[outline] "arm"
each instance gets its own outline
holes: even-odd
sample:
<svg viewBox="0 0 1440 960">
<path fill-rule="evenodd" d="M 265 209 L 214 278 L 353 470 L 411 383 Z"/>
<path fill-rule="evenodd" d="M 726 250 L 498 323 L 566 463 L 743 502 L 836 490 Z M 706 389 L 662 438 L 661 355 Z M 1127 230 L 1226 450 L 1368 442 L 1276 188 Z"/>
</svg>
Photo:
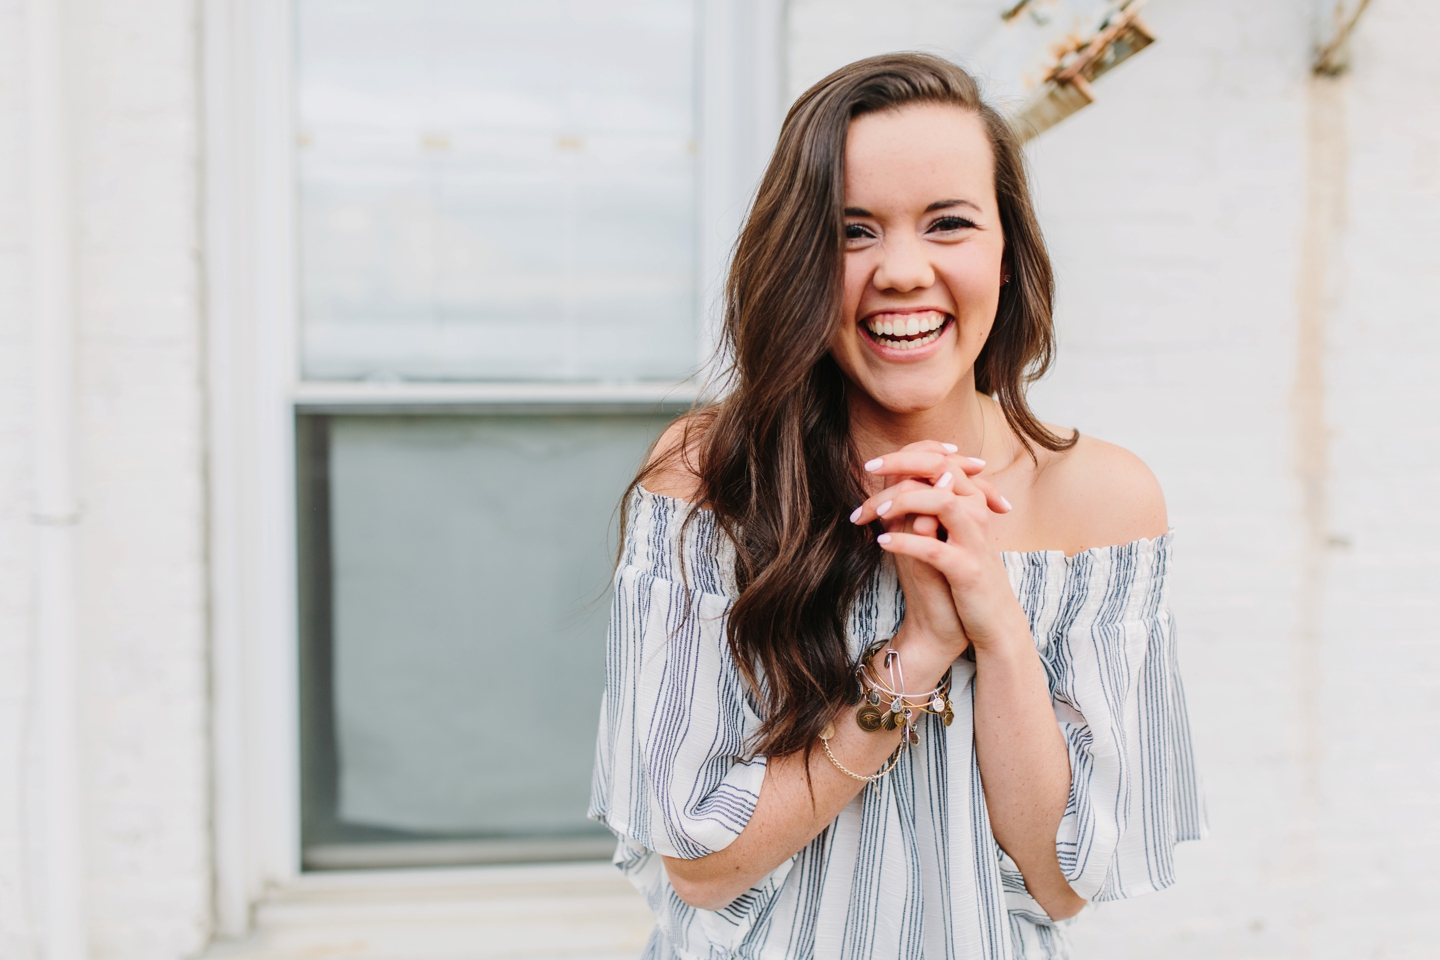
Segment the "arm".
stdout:
<svg viewBox="0 0 1440 960">
<path fill-rule="evenodd" d="M 730 845 L 712 854 L 692 860 L 664 857 L 664 863 L 672 885 L 682 900 L 698 909 L 715 910 L 723 908 L 809 844 L 865 786 L 864 782 L 847 777 L 832 765 L 818 744 L 810 757 L 808 783 L 804 758 L 799 754 L 769 760 L 758 802 L 746 827 Z M 853 721 L 853 711 L 844 711 L 835 721 L 836 733 L 829 744 L 838 761 L 853 772 L 868 775 L 877 771 L 899 744 L 899 731 L 864 732 Z"/>
<path fill-rule="evenodd" d="M 1052 706 L 1045 672 L 1027 625 L 1022 621 L 1019 627 L 986 644 L 976 644 L 975 713 L 976 750 L 992 831 L 997 841 L 1019 867 L 1030 893 L 1052 919 L 1065 919 L 1078 913 L 1086 903 L 1071 888 L 1058 863 L 1056 837 L 1071 791 L 1071 771 L 1067 749 Z"/>
<path fill-rule="evenodd" d="M 866 785 L 844 774 L 831 763 L 818 743 L 807 764 L 801 754 L 769 759 L 758 802 L 743 832 L 723 850 L 692 860 L 664 857 L 666 871 L 676 892 L 687 904 L 712 911 L 724 907 L 810 843 Z M 909 581 L 908 575 L 901 580 L 907 596 L 907 615 L 895 642 L 897 649 L 911 636 L 943 637 L 948 646 L 932 646 L 935 655 L 922 658 L 911 640 L 912 653 L 902 653 L 908 688 L 919 691 L 936 687 L 967 644 L 942 578 L 932 573 L 940 588 L 925 592 Z M 847 709 L 834 719 L 835 735 L 830 741 L 831 753 L 850 771 L 867 776 L 878 771 L 900 742 L 900 731 L 865 732 L 854 721 L 855 709 Z M 981 465 L 968 461 L 956 469 L 977 473 Z M 943 449 L 940 444 L 926 444 L 926 448 Z M 906 481 L 913 487 L 926 486 L 914 481 Z"/>
<path fill-rule="evenodd" d="M 960 624 L 964 642 L 973 645 L 976 665 L 974 718 L 977 753 L 992 831 L 998 843 L 1020 868 L 1030 894 L 1055 920 L 1074 916 L 1085 903 L 1069 886 L 1058 862 L 1056 838 L 1070 792 L 1069 754 L 1054 713 L 1044 668 L 988 526 L 989 517 L 1010 509 L 987 482 L 966 477 L 957 467 L 957 458 L 908 449 L 885 457 L 875 470 L 883 475 L 933 478 L 933 485 L 909 481 L 884 490 L 866 502 L 857 523 L 879 516 L 912 517 L 907 529 L 894 523 L 880 539 L 882 547 L 896 556 L 898 570 L 910 569 L 906 593 L 907 611 L 914 596 L 937 606 L 948 600 Z M 896 642 L 907 664 L 923 667 L 953 654 L 956 642 L 942 630 L 917 628 Z M 945 541 L 934 535 L 938 525 L 947 531 Z"/>
</svg>

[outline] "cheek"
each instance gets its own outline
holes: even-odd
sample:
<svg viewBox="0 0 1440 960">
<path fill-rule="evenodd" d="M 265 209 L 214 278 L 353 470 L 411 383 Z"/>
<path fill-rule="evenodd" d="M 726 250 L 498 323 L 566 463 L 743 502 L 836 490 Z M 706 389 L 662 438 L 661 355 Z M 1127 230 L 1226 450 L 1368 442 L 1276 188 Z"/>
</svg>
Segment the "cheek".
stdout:
<svg viewBox="0 0 1440 960">
<path fill-rule="evenodd" d="M 969 319 L 978 314 L 992 316 L 999 301 L 1001 261 L 999 256 L 986 255 L 982 257 L 968 257 L 945 270 L 945 279 L 961 315 Z"/>
<path fill-rule="evenodd" d="M 852 254 L 846 254 L 844 262 L 842 305 L 843 319 L 850 322 L 854 321 L 859 301 L 869 280 L 869 267 L 861 258 Z"/>
</svg>

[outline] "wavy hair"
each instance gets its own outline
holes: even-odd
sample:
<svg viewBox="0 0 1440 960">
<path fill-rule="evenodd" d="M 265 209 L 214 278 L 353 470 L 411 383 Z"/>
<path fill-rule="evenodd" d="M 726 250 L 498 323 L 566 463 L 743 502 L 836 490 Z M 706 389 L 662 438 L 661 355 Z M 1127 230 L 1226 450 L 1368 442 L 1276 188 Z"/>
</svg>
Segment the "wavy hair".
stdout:
<svg viewBox="0 0 1440 960">
<path fill-rule="evenodd" d="M 726 286 L 721 350 L 730 358 L 724 401 L 692 413 L 684 424 L 683 440 L 642 468 L 633 485 L 680 462 L 698 479 L 697 509 L 708 509 L 735 546 L 736 597 L 726 625 L 729 648 L 763 710 L 753 749 L 777 757 L 810 750 L 826 722 L 859 696 L 845 633 L 850 606 L 881 560 L 871 531 L 849 523 L 849 512 L 866 497 L 861 466 L 850 436 L 845 378 L 827 351 L 841 314 L 844 259 L 844 154 L 849 124 L 857 116 L 919 103 L 949 104 L 980 116 L 993 151 L 996 193 L 1012 282 L 1002 286 L 994 326 L 974 365 L 977 389 L 993 396 L 1033 459 L 1032 443 L 1053 451 L 1075 443 L 1049 432 L 1028 408 L 1025 388 L 1046 371 L 1053 355 L 1053 273 L 1031 203 L 1019 138 L 1001 115 L 982 101 L 975 81 L 957 65 L 930 55 L 907 53 L 868 58 L 839 69 L 807 90 L 791 107 L 734 251 Z"/>
</svg>

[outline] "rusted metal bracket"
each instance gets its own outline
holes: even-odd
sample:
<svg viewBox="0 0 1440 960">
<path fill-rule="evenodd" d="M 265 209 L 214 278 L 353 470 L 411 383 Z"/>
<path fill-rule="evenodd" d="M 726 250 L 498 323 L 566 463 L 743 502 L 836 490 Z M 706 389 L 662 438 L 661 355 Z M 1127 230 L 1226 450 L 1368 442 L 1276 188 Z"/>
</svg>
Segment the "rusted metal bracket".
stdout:
<svg viewBox="0 0 1440 960">
<path fill-rule="evenodd" d="M 1331 76 L 1342 73 L 1348 68 L 1349 52 L 1348 40 L 1371 0 L 1316 0 L 1316 33 L 1313 69 L 1316 74 Z"/>
<path fill-rule="evenodd" d="M 1003 105 L 1008 105 L 1023 137 L 1027 140 L 1095 101 L 1092 82 L 1155 41 L 1155 35 L 1138 15 L 1145 0 L 1008 0 L 1000 14 L 1002 25 L 974 49 L 970 57 L 989 82 L 987 93 Z"/>
</svg>

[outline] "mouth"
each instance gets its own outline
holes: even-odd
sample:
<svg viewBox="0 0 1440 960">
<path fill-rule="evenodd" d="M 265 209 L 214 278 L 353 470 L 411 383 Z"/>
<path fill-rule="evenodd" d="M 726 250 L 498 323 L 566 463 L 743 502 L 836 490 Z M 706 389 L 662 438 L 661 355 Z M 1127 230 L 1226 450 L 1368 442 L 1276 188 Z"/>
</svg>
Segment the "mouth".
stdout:
<svg viewBox="0 0 1440 960">
<path fill-rule="evenodd" d="M 860 324 L 872 340 L 880 346 L 902 351 L 918 349 L 939 339 L 954 320 L 949 315 L 940 311 L 929 310 L 907 313 L 878 313 L 865 318 Z"/>
</svg>

